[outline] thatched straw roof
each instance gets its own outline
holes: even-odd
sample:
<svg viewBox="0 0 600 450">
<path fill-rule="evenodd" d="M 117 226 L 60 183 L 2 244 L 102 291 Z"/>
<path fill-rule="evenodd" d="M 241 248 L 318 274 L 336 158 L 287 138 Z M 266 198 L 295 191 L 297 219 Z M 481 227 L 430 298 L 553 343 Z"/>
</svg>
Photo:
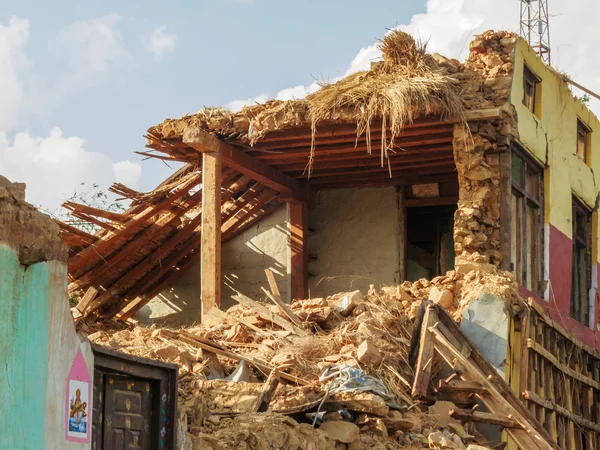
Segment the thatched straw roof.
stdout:
<svg viewBox="0 0 600 450">
<path fill-rule="evenodd" d="M 197 113 L 177 119 L 168 119 L 149 130 L 150 134 L 162 139 L 180 139 L 184 128 L 190 125 L 197 125 L 224 138 L 253 144 L 269 133 L 289 128 L 307 126 L 317 127 L 321 123 L 356 123 L 358 134 L 368 132 L 369 123 L 375 118 L 385 120 L 391 125 L 392 135 L 390 139 L 402 129 L 403 125 L 422 115 L 456 116 L 461 114 L 465 107 L 461 99 L 461 82 L 446 69 L 438 64 L 431 55 L 427 54 L 425 45 L 417 42 L 408 34 L 394 29 L 380 43 L 383 61 L 373 63 L 370 70 L 354 73 L 333 84 L 323 84 L 321 89 L 302 100 L 281 101 L 273 100 L 260 105 L 249 106 L 236 113 L 219 108 L 205 108 Z"/>
</svg>

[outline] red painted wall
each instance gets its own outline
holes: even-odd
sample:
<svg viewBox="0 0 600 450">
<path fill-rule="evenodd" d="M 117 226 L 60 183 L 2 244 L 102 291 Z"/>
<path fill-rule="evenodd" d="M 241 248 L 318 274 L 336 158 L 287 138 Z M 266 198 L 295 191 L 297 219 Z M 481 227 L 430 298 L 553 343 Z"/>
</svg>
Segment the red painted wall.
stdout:
<svg viewBox="0 0 600 450">
<path fill-rule="evenodd" d="M 598 316 L 600 304 L 598 294 L 594 300 L 595 308 L 593 325 L 592 329 L 570 317 L 571 280 L 572 272 L 572 240 L 553 226 L 549 224 L 549 241 L 545 244 L 549 246 L 549 301 L 546 301 L 528 290 L 520 286 L 520 292 L 523 296 L 532 298 L 540 304 L 554 321 L 563 328 L 569 331 L 580 340 L 590 346 L 600 350 L 600 332 L 596 331 L 598 323 Z M 600 264 L 594 264 L 599 276 L 600 281 Z"/>
</svg>

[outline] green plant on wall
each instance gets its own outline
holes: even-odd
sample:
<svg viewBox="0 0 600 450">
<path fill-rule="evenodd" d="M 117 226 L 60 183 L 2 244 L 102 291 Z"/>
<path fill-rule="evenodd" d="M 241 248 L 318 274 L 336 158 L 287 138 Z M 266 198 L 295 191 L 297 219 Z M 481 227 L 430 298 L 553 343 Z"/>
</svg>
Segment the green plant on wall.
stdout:
<svg viewBox="0 0 600 450">
<path fill-rule="evenodd" d="M 589 107 L 590 97 L 586 92 L 580 99 L 583 104 Z"/>
<path fill-rule="evenodd" d="M 120 213 L 125 210 L 125 206 L 120 201 L 114 201 L 102 190 L 98 184 L 93 184 L 89 185 L 83 181 L 70 197 L 66 198 L 64 202 L 72 202 L 104 210 L 109 212 Z M 51 211 L 40 207 L 39 209 L 48 214 L 54 218 L 88 233 L 93 234 L 97 233 L 101 228 L 97 225 L 74 216 L 71 211 L 61 207 L 61 208 Z M 97 218 L 102 221 L 106 219 Z"/>
</svg>

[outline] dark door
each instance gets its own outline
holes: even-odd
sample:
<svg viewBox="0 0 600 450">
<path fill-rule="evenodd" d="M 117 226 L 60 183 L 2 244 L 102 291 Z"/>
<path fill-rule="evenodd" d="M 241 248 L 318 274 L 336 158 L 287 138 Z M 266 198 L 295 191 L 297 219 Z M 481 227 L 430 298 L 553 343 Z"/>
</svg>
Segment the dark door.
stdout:
<svg viewBox="0 0 600 450">
<path fill-rule="evenodd" d="M 104 411 L 103 445 L 102 450 L 151 450 L 152 420 L 152 381 L 122 375 L 104 374 Z"/>
</svg>

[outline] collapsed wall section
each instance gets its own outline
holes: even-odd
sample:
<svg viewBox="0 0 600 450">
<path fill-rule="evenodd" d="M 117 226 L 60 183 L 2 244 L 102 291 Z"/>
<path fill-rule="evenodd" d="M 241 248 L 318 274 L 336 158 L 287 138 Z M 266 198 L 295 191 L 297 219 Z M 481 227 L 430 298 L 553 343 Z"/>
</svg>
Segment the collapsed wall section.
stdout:
<svg viewBox="0 0 600 450">
<path fill-rule="evenodd" d="M 67 294 L 67 250 L 59 235 L 58 226 L 50 219 L 25 202 L 25 184 L 11 183 L 0 175 L 0 359 L 3 363 L 3 375 L 0 379 L 0 401 L 6 413 L 0 415 L 0 448 L 62 449 L 71 450 L 89 448 L 89 444 L 65 441 L 65 429 L 66 379 L 78 349 L 82 350 L 89 374 L 93 374 L 93 357 L 89 343 L 82 344 L 75 331 Z"/>
</svg>

